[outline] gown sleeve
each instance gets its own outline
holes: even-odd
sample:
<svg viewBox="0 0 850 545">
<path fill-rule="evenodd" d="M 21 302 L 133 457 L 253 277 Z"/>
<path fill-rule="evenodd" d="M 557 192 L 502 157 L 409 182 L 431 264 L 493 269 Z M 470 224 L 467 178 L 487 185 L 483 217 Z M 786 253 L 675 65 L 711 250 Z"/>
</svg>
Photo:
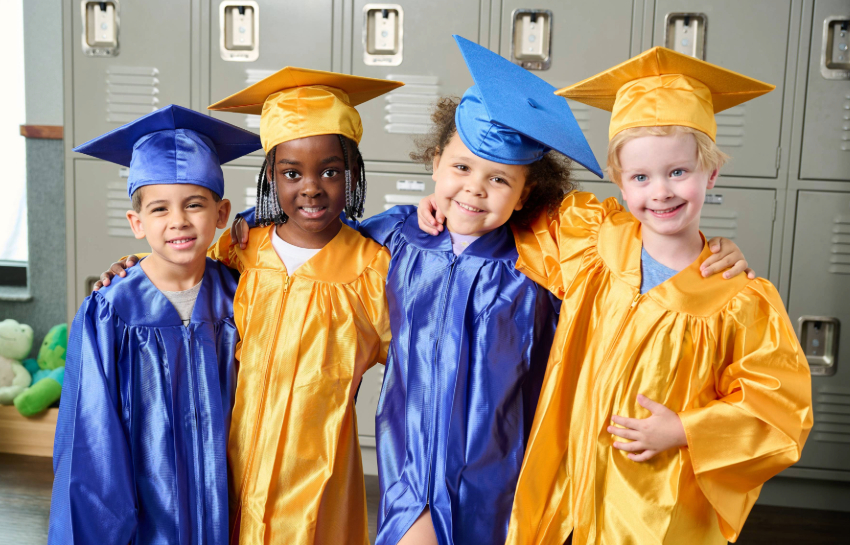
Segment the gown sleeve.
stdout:
<svg viewBox="0 0 850 545">
<path fill-rule="evenodd" d="M 516 268 L 563 300 L 567 285 L 578 272 L 584 255 L 587 250 L 596 246 L 599 228 L 606 217 L 611 213 L 624 210 L 614 197 L 600 203 L 592 193 L 576 191 L 569 194 L 564 198 L 557 214 L 551 215 L 544 212 L 535 219 L 529 228 L 522 228 L 512 225 L 519 255 Z"/>
<path fill-rule="evenodd" d="M 388 248 L 392 255 L 395 245 L 395 239 L 394 235 L 399 231 L 404 223 L 411 214 L 416 214 L 417 210 L 415 206 L 405 205 L 399 205 L 361 221 L 342 219 L 345 223 L 363 235 Z"/>
<path fill-rule="evenodd" d="M 386 295 L 386 280 L 388 272 L 390 257 L 386 248 L 381 248 L 364 274 L 362 291 L 360 295 L 364 307 L 380 341 L 378 354 L 372 363 L 386 363 L 391 337 L 391 332 L 389 318 L 389 310 Z"/>
<path fill-rule="evenodd" d="M 231 245 L 230 229 L 227 229 L 207 251 L 207 257 L 218 261 L 222 263 L 226 266 L 238 270 L 240 273 L 244 272 L 243 265 L 238 252 L 238 245 Z"/>
<path fill-rule="evenodd" d="M 120 339 L 112 308 L 97 294 L 86 299 L 73 321 L 68 344 L 63 391 L 56 432 L 53 459 L 55 476 L 52 494 L 48 543 L 57 545 L 98 543 L 127 544 L 133 538 L 137 524 L 137 514 L 131 455 L 121 416 L 122 410 L 119 398 L 116 355 Z"/>
<path fill-rule="evenodd" d="M 770 478 L 799 460 L 803 446 L 813 424 L 810 373 L 807 362 L 778 293 L 769 282 L 760 279 L 750 283 L 732 302 L 721 322 L 717 350 L 724 363 L 716 371 L 716 399 L 703 406 L 679 413 L 687 438 L 689 453 L 698 485 L 715 510 L 724 536 L 735 542 L 763 484 Z"/>
</svg>

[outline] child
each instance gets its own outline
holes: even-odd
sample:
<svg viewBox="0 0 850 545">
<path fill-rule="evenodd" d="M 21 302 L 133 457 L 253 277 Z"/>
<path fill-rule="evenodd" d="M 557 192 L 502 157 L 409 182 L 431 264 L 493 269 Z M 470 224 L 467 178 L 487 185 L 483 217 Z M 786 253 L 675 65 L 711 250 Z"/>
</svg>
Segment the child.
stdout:
<svg viewBox="0 0 850 545">
<path fill-rule="evenodd" d="M 130 167 L 127 189 L 134 208 L 126 214 L 136 238 L 146 238 L 153 252 L 125 277 L 86 298 L 76 316 L 70 331 L 62 402 L 59 413 L 54 448 L 54 480 L 48 541 L 53 544 L 92 543 L 167 543 L 226 544 L 228 532 L 226 446 L 236 375 L 234 350 L 239 338 L 233 319 L 232 299 L 238 283 L 232 270 L 204 257 L 217 228 L 226 227 L 231 203 L 222 199 L 224 179 L 220 165 L 261 147 L 255 134 L 172 104 L 80 146 L 75 151 Z"/>
<path fill-rule="evenodd" d="M 724 158 L 715 143 L 715 113 L 770 91 L 774 87 L 658 46 L 607 71 L 557 93 L 612 112 L 607 172 L 620 188 L 633 216 L 611 199 L 601 204 L 588 194 L 576 193 L 565 199 L 558 216 L 540 218 L 529 231 L 518 233 L 519 268 L 563 298 L 563 310 L 513 508 L 508 543 L 562 543 L 572 531 L 572 543 L 724 543 L 736 540 L 764 482 L 798 460 L 812 422 L 810 376 L 807 363 L 778 293 L 768 281 L 739 276 L 725 282 L 716 278 L 702 280 L 697 266 L 709 253 L 698 226 L 706 189 L 713 187 Z"/>
<path fill-rule="evenodd" d="M 441 100 L 433 116 L 436 127 L 413 157 L 432 166 L 439 203 L 448 217 L 448 230 L 435 239 L 419 231 L 415 207 L 397 207 L 363 222 L 358 228 L 388 248 L 392 256 L 387 286 L 393 335 L 376 421 L 381 498 L 377 544 L 440 543 L 503 543 L 516 483 L 556 323 L 559 302 L 515 270 L 516 250 L 507 221 L 527 221 L 545 208 L 556 205 L 572 187 L 567 160 L 550 150 L 555 149 L 602 174 L 566 103 L 553 95 L 553 86 L 482 47 L 455 36 L 475 83 L 460 101 Z M 502 82 L 514 82 L 507 90 Z"/>
</svg>

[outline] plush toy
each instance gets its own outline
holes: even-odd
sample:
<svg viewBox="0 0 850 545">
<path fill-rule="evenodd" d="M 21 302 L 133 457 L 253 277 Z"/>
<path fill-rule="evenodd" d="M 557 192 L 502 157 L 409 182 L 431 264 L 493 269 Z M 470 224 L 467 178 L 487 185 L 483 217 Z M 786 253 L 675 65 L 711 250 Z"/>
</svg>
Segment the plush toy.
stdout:
<svg viewBox="0 0 850 545">
<path fill-rule="evenodd" d="M 39 369 L 33 377 L 32 385 L 14 399 L 14 403 L 20 413 L 25 416 L 32 416 L 44 410 L 57 401 L 60 397 L 64 376 L 65 357 L 67 348 L 68 332 L 67 324 L 60 324 L 52 328 L 47 334 L 40 348 L 37 361 Z"/>
<path fill-rule="evenodd" d="M 0 404 L 12 404 L 14 398 L 22 392 L 30 385 L 31 375 L 20 362 L 29 354 L 32 347 L 33 337 L 33 331 L 31 327 L 11 319 L 7 319 L 0 322 Z"/>
</svg>

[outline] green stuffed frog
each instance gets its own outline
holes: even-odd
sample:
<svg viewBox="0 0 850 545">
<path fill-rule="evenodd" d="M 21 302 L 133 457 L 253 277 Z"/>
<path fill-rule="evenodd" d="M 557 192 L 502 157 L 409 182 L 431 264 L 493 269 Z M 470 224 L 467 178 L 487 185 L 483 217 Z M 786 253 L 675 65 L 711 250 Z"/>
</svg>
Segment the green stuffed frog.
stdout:
<svg viewBox="0 0 850 545">
<path fill-rule="evenodd" d="M 28 356 L 31 350 L 33 341 L 33 331 L 31 327 L 25 324 L 21 324 L 12 319 L 0 320 L 0 404 L 8 405 L 12 404 L 14 398 L 24 391 L 31 383 L 31 375 L 20 362 Z"/>
</svg>

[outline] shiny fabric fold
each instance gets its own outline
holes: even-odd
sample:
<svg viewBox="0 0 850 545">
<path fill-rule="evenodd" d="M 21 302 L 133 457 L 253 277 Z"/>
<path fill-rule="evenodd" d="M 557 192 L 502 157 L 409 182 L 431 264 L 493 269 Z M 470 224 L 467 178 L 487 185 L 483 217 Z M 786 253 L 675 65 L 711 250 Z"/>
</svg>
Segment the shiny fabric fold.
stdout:
<svg viewBox="0 0 850 545">
<path fill-rule="evenodd" d="M 156 184 L 184 184 L 189 183 L 210 189 L 221 198 L 224 194 L 224 181 L 223 174 L 213 142 L 206 136 L 189 129 L 160 130 L 139 139 L 134 146 L 128 181 L 128 193 L 130 197 L 140 187 Z"/>
<path fill-rule="evenodd" d="M 226 446 L 237 373 L 234 355 L 238 338 L 231 305 L 238 284 L 234 272 L 209 259 L 189 325 L 185 327 L 173 306 L 149 280 L 140 266 L 129 269 L 126 277 L 113 279 L 111 285 L 87 297 L 76 316 L 70 331 L 65 376 L 54 447 L 54 478 L 48 542 L 59 545 L 96 543 L 169 544 L 225 544 L 228 536 Z"/>
<path fill-rule="evenodd" d="M 390 332 L 384 283 L 390 258 L 386 250 L 346 226 L 321 250 L 290 276 L 271 244 L 272 226 L 252 230 L 247 249 L 230 246 L 229 231 L 210 249 L 210 255 L 238 269 L 241 275 L 234 303 L 235 322 L 242 339 L 236 351 L 240 366 L 228 451 L 231 474 L 231 542 L 249 544 L 368 544 L 364 478 L 357 435 L 354 396 L 362 376 L 373 364 L 386 361 Z"/>
<path fill-rule="evenodd" d="M 563 298 L 562 311 L 512 511 L 508 544 L 562 544 L 572 531 L 573 543 L 720 544 L 736 540 L 764 482 L 798 460 L 812 424 L 811 387 L 808 365 L 776 288 L 764 279 L 701 277 L 698 265 L 711 254 L 707 247 L 692 265 L 640 296 L 640 254 L 642 246 L 640 224 L 612 198 L 600 204 L 591 194 L 576 192 L 565 198 L 558 216 L 538 218 L 531 230 L 516 230 L 519 255 L 518 267 Z M 613 414 L 640 419 L 650 415 L 635 402 L 639 392 L 679 413 L 688 439 L 688 447 L 665 451 L 644 463 L 631 462 L 623 451 L 615 450 L 606 429 Z"/>
<path fill-rule="evenodd" d="M 504 542 L 515 488 L 557 320 L 559 301 L 514 268 L 517 255 L 511 231 L 506 225 L 477 239 L 459 256 L 454 255 L 447 231 L 434 238 L 418 228 L 415 206 L 399 206 L 361 222 L 356 228 L 389 249 L 392 256 L 387 284 L 392 339 L 376 419 L 378 459 L 381 494 L 376 544 L 396 544 L 427 506 L 440 544 L 473 545 Z"/>
</svg>

